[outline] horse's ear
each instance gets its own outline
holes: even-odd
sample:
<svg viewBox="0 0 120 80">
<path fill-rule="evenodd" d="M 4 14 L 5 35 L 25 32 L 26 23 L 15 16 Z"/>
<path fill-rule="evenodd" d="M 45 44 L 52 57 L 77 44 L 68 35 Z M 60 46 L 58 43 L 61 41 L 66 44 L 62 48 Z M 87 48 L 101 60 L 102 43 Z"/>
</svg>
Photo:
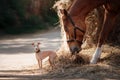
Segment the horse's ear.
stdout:
<svg viewBox="0 0 120 80">
<path fill-rule="evenodd" d="M 60 9 L 60 13 L 63 14 L 64 14 L 64 13 L 63 9 Z"/>
<path fill-rule="evenodd" d="M 66 17 L 68 13 L 67 12 L 65 9 L 60 9 L 61 14 L 64 14 Z"/>
<path fill-rule="evenodd" d="M 67 16 L 68 14 L 67 10 L 64 9 L 64 15 Z"/>
</svg>

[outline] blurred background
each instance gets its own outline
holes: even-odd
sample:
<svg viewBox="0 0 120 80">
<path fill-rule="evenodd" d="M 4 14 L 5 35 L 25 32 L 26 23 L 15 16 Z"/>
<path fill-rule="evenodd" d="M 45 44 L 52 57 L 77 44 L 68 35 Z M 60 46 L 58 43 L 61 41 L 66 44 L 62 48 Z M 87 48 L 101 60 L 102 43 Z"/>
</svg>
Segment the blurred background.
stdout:
<svg viewBox="0 0 120 80">
<path fill-rule="evenodd" d="M 1 74 L 1 70 L 18 70 L 23 69 L 23 67 L 27 66 L 27 69 L 29 65 L 30 66 L 37 64 L 36 59 L 34 55 L 35 54 L 33 46 L 31 44 L 34 42 L 40 42 L 42 43 L 40 47 L 42 51 L 43 50 L 47 50 L 47 49 L 56 51 L 59 48 L 61 39 L 60 34 L 60 29 L 56 28 L 58 29 L 53 28 L 57 26 L 56 23 L 58 22 L 58 18 L 57 14 L 53 8 L 52 10 L 53 5 L 55 4 L 55 0 L 1 0 L 0 5 L 0 45 L 0 72 Z"/>
<path fill-rule="evenodd" d="M 69 8 L 74 0 L 1 0 L 0 3 L 0 78 L 1 80 L 6 79 L 20 79 L 20 80 L 28 77 L 33 80 L 36 78 L 43 79 L 39 77 L 41 77 L 45 75 L 39 75 L 41 74 L 39 70 L 38 69 L 37 61 L 36 61 L 34 49 L 31 43 L 36 42 L 41 42 L 42 44 L 40 45 L 41 51 L 46 50 L 51 50 L 56 51 L 60 49 L 60 48 L 64 50 L 66 46 L 62 48 L 63 40 L 61 37 L 61 32 L 59 28 L 53 28 L 59 25 L 56 24 L 60 21 L 57 15 L 57 11 L 53 10 L 52 8 L 54 4 L 60 1 L 62 2 L 62 5 L 60 6 L 53 7 L 57 8 L 61 7 L 65 7 Z M 45 78 L 53 76 L 55 76 L 59 78 L 61 77 L 65 78 L 66 77 L 80 77 L 81 79 L 81 76 L 86 79 L 87 79 L 86 74 L 87 73 L 89 80 L 89 77 L 94 76 L 93 78 L 95 78 L 94 80 L 96 80 L 96 77 L 98 78 L 98 76 L 101 77 L 100 80 L 105 79 L 102 77 L 108 78 L 115 79 L 113 78 L 120 75 L 120 66 L 117 64 L 120 64 L 120 34 L 120 14 L 115 24 L 115 29 L 110 33 L 106 42 L 110 44 L 105 45 L 105 50 L 104 48 L 103 53 L 105 53 L 105 58 L 103 54 L 102 62 L 100 62 L 100 65 L 91 66 L 87 65 L 83 65 L 71 67 L 71 62 L 66 64 L 66 59 L 62 59 L 61 61 L 63 66 L 59 66 L 58 73 L 53 74 L 48 76 L 49 72 L 49 71 L 45 70 L 48 72 L 45 76 Z M 103 8 L 99 8 L 95 9 L 89 13 L 86 19 L 86 24 L 88 27 L 86 34 L 90 36 L 91 37 L 86 38 L 87 45 L 92 45 L 97 43 L 98 35 L 100 32 L 102 24 L 104 12 Z M 90 54 L 94 52 L 94 49 L 89 46 L 88 46 L 83 53 L 90 53 Z M 58 64 L 62 64 L 59 61 Z M 64 36 L 63 33 L 62 36 Z"/>
<path fill-rule="evenodd" d="M 59 21 L 58 20 L 56 12 L 52 9 L 52 7 L 55 2 L 55 0 L 1 0 L 0 5 L 0 33 L 15 34 L 26 33 L 35 32 L 36 30 L 47 29 L 50 27 L 54 27 L 54 24 Z"/>
</svg>

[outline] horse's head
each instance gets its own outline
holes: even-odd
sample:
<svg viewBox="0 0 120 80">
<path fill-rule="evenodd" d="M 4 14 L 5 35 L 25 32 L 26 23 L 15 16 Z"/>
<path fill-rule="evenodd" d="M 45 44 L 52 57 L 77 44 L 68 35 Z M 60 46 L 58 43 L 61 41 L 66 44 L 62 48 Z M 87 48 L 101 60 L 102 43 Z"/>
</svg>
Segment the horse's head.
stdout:
<svg viewBox="0 0 120 80">
<path fill-rule="evenodd" d="M 73 17 L 71 16 L 70 15 L 66 10 L 60 10 L 60 11 L 62 15 L 61 20 L 62 18 L 62 25 L 65 32 L 66 33 L 67 43 L 72 54 L 74 54 L 78 53 L 81 49 L 82 42 L 83 40 L 83 36 L 85 32 L 83 31 L 85 30 L 82 30 L 76 21 L 76 20 L 75 18 L 73 22 Z"/>
</svg>

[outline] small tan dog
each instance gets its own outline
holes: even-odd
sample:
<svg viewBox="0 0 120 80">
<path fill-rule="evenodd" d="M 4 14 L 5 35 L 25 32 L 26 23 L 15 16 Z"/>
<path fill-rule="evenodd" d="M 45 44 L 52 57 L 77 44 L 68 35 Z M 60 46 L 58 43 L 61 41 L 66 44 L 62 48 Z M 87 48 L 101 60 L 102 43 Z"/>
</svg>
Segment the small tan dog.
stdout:
<svg viewBox="0 0 120 80">
<path fill-rule="evenodd" d="M 52 51 L 41 51 L 39 45 L 40 47 L 40 43 L 37 43 L 35 46 L 35 43 L 32 43 L 32 44 L 34 47 L 36 58 L 38 62 L 39 68 L 42 69 L 42 60 L 43 60 L 48 57 L 50 58 L 48 59 L 50 64 L 53 70 L 54 63 L 54 60 L 57 56 L 56 52 Z"/>
</svg>

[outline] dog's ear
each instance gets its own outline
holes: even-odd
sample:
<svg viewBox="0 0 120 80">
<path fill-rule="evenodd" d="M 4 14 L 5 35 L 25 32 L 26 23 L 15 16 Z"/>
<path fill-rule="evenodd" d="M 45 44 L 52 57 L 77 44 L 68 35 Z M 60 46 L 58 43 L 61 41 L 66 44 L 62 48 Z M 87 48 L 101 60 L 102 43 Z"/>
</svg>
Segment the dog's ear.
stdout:
<svg viewBox="0 0 120 80">
<path fill-rule="evenodd" d="M 34 43 L 31 44 L 34 46 Z"/>
<path fill-rule="evenodd" d="M 42 43 L 38 42 L 38 46 L 39 45 Z"/>
</svg>

